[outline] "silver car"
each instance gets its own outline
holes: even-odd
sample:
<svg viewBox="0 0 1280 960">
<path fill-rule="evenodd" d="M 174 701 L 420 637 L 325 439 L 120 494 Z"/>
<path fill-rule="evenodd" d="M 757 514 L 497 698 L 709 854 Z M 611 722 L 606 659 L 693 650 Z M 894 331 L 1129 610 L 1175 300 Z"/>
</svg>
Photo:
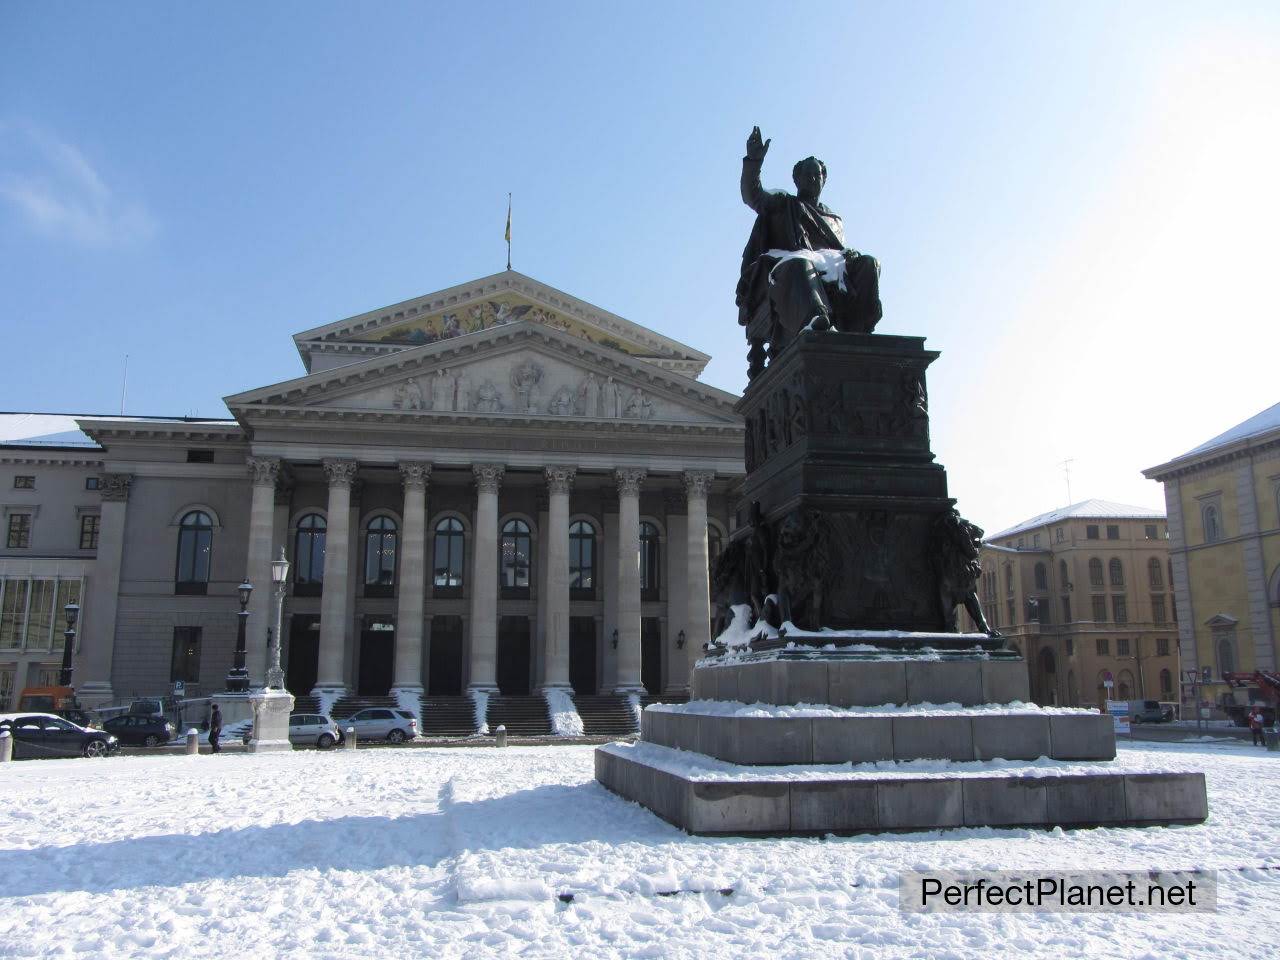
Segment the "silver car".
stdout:
<svg viewBox="0 0 1280 960">
<path fill-rule="evenodd" d="M 418 734 L 417 718 L 411 712 L 389 708 L 365 708 L 340 723 L 344 731 L 348 727 L 354 728 L 358 740 L 383 740 L 395 744 L 416 738 Z"/>
<path fill-rule="evenodd" d="M 289 717 L 289 740 L 293 745 L 307 747 L 313 746 L 325 749 L 333 747 L 343 739 L 338 727 L 330 717 L 319 714 L 296 713 Z"/>
</svg>

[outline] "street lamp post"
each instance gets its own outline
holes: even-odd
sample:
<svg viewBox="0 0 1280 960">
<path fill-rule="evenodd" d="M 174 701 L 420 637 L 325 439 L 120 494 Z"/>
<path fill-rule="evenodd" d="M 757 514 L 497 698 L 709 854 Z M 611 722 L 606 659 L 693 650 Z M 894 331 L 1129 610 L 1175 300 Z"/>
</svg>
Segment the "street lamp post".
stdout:
<svg viewBox="0 0 1280 960">
<path fill-rule="evenodd" d="M 271 665 L 267 671 L 265 688 L 270 689 L 284 690 L 284 672 L 281 667 L 281 647 L 283 604 L 287 585 L 287 581 L 290 565 L 285 556 L 285 550 L 281 546 L 279 558 L 271 563 L 271 579 L 275 589 L 276 609 L 274 636 L 271 643 Z"/>
<path fill-rule="evenodd" d="M 76 624 L 80 607 L 73 601 L 65 605 L 66 627 L 64 631 L 64 647 L 59 682 L 61 686 L 68 687 L 72 685 L 74 643 L 76 635 Z"/>
<path fill-rule="evenodd" d="M 247 654 L 246 645 L 246 628 L 248 617 L 247 606 L 253 587 L 246 576 L 237 589 L 240 608 L 238 620 L 237 642 L 233 667 L 229 672 L 226 679 L 226 692 L 231 693 L 246 693 L 249 688 L 249 679 L 246 663 Z"/>
</svg>

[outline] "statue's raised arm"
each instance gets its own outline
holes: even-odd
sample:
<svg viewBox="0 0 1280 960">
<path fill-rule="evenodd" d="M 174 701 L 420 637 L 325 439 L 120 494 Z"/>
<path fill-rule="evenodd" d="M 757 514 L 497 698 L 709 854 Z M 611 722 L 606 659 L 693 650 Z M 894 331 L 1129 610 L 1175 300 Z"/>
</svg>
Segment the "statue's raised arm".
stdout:
<svg viewBox="0 0 1280 960">
<path fill-rule="evenodd" d="M 748 138 L 746 146 L 746 154 L 745 159 L 757 162 L 763 162 L 768 150 L 771 140 L 764 140 L 759 127 L 755 126 Z"/>
<path fill-rule="evenodd" d="M 763 139 L 759 127 L 755 126 L 747 141 L 740 186 L 743 202 L 758 213 L 763 213 L 769 194 L 763 189 L 760 178 L 760 170 L 770 142 Z"/>
</svg>

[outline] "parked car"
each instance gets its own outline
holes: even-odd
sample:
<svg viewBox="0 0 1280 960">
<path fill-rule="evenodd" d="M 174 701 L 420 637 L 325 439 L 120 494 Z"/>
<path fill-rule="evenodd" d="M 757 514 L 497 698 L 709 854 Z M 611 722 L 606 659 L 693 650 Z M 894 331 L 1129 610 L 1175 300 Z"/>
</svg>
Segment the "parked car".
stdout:
<svg viewBox="0 0 1280 960">
<path fill-rule="evenodd" d="M 1159 701 L 1153 700 L 1128 700 L 1130 721 L 1136 723 L 1154 723 L 1169 722 L 1172 718 L 1172 712 L 1166 709 Z"/>
<path fill-rule="evenodd" d="M 55 758 L 62 757 L 104 757 L 119 751 L 118 737 L 102 731 L 82 727 L 52 713 L 0 713 L 0 730 L 7 729 L 13 738 L 13 755 L 15 759 Z"/>
<path fill-rule="evenodd" d="M 296 713 L 289 717 L 289 741 L 296 746 L 315 746 L 325 750 L 342 742 L 344 737 L 338 726 L 330 717 L 320 714 Z"/>
<path fill-rule="evenodd" d="M 418 723 L 413 713 L 403 710 L 387 708 L 367 708 L 357 712 L 342 722 L 342 728 L 353 727 L 359 740 L 384 740 L 396 744 L 418 737 Z"/>
<path fill-rule="evenodd" d="M 103 723 L 103 729 L 110 734 L 114 734 L 123 745 L 154 747 L 172 740 L 175 732 L 174 726 L 162 717 L 140 714 L 126 714 L 109 719 Z"/>
</svg>

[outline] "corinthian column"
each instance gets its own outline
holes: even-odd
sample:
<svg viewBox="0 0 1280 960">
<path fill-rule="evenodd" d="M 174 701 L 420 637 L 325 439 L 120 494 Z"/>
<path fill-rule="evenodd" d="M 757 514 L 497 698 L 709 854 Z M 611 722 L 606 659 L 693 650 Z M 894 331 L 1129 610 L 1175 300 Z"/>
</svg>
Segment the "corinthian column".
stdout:
<svg viewBox="0 0 1280 960">
<path fill-rule="evenodd" d="M 618 545 L 618 621 L 617 680 L 615 689 L 619 692 L 641 692 L 643 688 L 641 677 L 641 582 L 639 564 L 639 490 L 647 471 L 641 468 L 621 468 L 615 471 L 619 500 Z"/>
<path fill-rule="evenodd" d="M 403 523 L 398 552 L 399 579 L 396 627 L 393 696 L 400 690 L 416 697 L 422 694 L 422 656 L 424 616 L 426 517 L 426 491 L 431 469 L 431 463 L 408 461 L 399 464 L 404 488 Z"/>
<path fill-rule="evenodd" d="M 247 609 L 249 615 L 246 624 L 246 664 L 252 689 L 262 685 L 267 667 L 267 628 L 272 623 L 271 614 L 274 599 L 270 573 L 270 563 L 273 558 L 273 537 L 276 487 L 280 474 L 281 460 L 271 457 L 249 457 L 246 462 L 252 483 L 249 535 L 246 560 L 246 577 L 254 588 Z"/>
<path fill-rule="evenodd" d="M 353 460 L 325 459 L 322 465 L 329 481 L 323 586 L 322 590 L 318 669 L 315 692 L 328 691 L 342 695 L 346 693 L 344 664 L 349 615 L 348 598 L 351 487 L 357 471 L 357 463 Z"/>
<path fill-rule="evenodd" d="M 710 639 L 710 614 L 707 529 L 707 498 L 714 475 L 711 471 L 687 471 L 683 475 L 687 498 L 687 597 L 688 605 L 685 629 L 686 637 L 684 652 L 687 659 L 687 669 L 677 683 L 673 677 L 673 686 L 688 690 L 693 664 L 704 654 L 704 646 Z"/>
<path fill-rule="evenodd" d="M 569 683 L 569 536 L 569 493 L 576 475 L 576 468 L 567 466 L 547 466 L 544 470 L 548 486 L 549 504 L 547 528 L 544 532 L 547 544 L 546 563 L 546 587 L 544 633 L 545 643 L 545 687 L 567 687 Z"/>
<path fill-rule="evenodd" d="M 478 690 L 491 691 L 496 689 L 498 558 L 498 493 L 505 470 L 502 464 L 485 463 L 472 465 L 477 487 L 477 501 L 471 587 L 470 688 Z"/>
</svg>

